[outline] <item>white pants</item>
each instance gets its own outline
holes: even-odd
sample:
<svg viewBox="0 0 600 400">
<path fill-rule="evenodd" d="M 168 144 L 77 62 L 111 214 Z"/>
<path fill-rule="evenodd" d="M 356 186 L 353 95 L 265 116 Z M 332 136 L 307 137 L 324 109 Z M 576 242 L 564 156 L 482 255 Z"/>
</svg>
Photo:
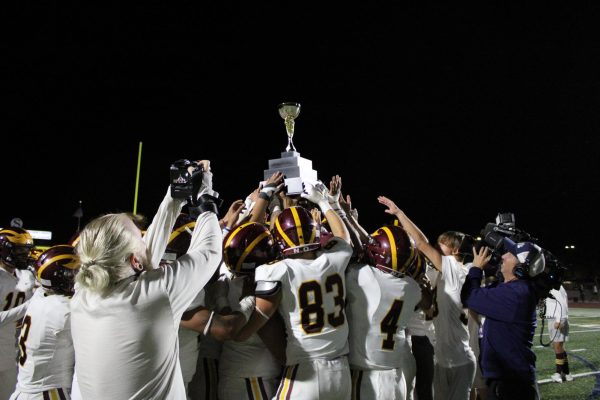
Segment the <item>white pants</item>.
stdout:
<svg viewBox="0 0 600 400">
<path fill-rule="evenodd" d="M 15 391 L 9 400 L 71 400 L 70 394 L 68 389 L 51 389 L 42 392 L 36 393 L 26 393 Z"/>
<path fill-rule="evenodd" d="M 448 368 L 443 367 L 438 364 L 434 364 L 434 400 L 469 400 L 470 391 L 474 380 L 476 363 L 474 359 L 467 364 L 456 367 Z"/>
<path fill-rule="evenodd" d="M 552 342 L 564 342 L 568 340 L 569 328 L 569 324 L 567 320 L 559 329 L 554 328 L 555 319 L 548 319 L 547 321 L 548 327 L 548 331 L 549 337 Z"/>
<path fill-rule="evenodd" d="M 279 400 L 287 399 L 308 400 L 316 400 L 320 399 L 335 400 L 349 400 L 351 397 L 351 384 L 350 371 L 346 355 L 332 360 L 327 360 L 317 359 L 286 367 L 276 395 L 274 399 Z"/>
<path fill-rule="evenodd" d="M 82 397 L 78 383 L 77 376 L 77 375 L 74 371 L 71 392 L 71 400 L 82 400 Z"/>
<path fill-rule="evenodd" d="M 257 377 L 250 377 L 246 378 L 238 377 L 234 377 L 221 375 L 219 381 L 219 400 L 271 400 L 276 392 L 279 381 L 278 377 L 267 378 Z"/>
<path fill-rule="evenodd" d="M 407 387 L 403 372 L 399 368 L 388 370 L 352 370 L 352 400 L 405 400 L 407 397 Z"/>
</svg>

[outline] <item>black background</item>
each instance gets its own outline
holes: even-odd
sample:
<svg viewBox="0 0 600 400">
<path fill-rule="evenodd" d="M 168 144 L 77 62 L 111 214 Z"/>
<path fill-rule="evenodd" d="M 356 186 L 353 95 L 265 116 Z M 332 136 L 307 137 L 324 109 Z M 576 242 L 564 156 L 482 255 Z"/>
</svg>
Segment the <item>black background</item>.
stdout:
<svg viewBox="0 0 600 400">
<path fill-rule="evenodd" d="M 71 216 L 82 199 L 85 222 L 104 212 L 131 211 L 133 205 L 138 143 L 143 142 L 138 211 L 151 217 L 167 188 L 169 163 L 180 158 L 211 159 L 215 186 L 227 206 L 236 198 L 244 198 L 259 182 L 269 159 L 279 157 L 287 143 L 283 121 L 277 113 L 277 103 L 293 100 L 302 104 L 294 141 L 302 156 L 311 159 L 322 181 L 340 173 L 344 192 L 351 194 L 363 224 L 370 232 L 389 219 L 375 199 L 380 193 L 392 198 L 432 240 L 445 229 L 476 233 L 499 212 L 514 212 L 518 226 L 538 237 L 542 245 L 588 273 L 596 274 L 595 254 L 598 226 L 599 175 L 600 43 L 597 30 L 598 10 L 586 5 L 532 5 L 527 7 L 501 4 L 399 6 L 295 3 L 251 4 L 146 1 L 95 6 L 64 2 L 18 3 L 13 14 L 25 22 L 7 37 L 16 50 L 3 81 L 7 115 L 2 136 L 3 191 L 0 224 L 7 225 L 13 217 L 23 218 L 26 228 L 54 231 L 54 243 L 66 241 L 76 229 L 77 220 Z M 576 246 L 575 250 L 564 251 L 567 244 Z"/>
</svg>

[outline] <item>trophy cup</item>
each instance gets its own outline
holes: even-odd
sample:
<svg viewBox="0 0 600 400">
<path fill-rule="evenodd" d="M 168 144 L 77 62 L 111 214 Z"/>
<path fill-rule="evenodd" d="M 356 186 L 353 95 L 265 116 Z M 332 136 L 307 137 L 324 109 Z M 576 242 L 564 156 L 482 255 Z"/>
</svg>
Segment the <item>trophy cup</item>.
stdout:
<svg viewBox="0 0 600 400">
<path fill-rule="evenodd" d="M 289 152 L 291 148 L 291 150 L 296 151 L 296 150 L 293 144 L 293 139 L 295 123 L 294 121 L 298 116 L 300 112 L 300 103 L 295 103 L 290 102 L 286 103 L 281 103 L 278 107 L 279 112 L 280 116 L 284 119 L 286 129 L 288 137 L 288 144 L 286 148 L 286 152 Z"/>
<path fill-rule="evenodd" d="M 269 169 L 264 170 L 264 179 L 265 181 L 274 173 L 278 171 L 284 173 L 286 189 L 288 195 L 299 195 L 303 190 L 302 181 L 317 181 L 317 172 L 312 167 L 312 161 L 300 156 L 293 143 L 295 120 L 298 116 L 300 111 L 300 103 L 287 102 L 279 105 L 278 110 L 280 115 L 284 120 L 288 138 L 288 144 L 285 152 L 281 152 L 281 158 L 268 160 Z"/>
</svg>

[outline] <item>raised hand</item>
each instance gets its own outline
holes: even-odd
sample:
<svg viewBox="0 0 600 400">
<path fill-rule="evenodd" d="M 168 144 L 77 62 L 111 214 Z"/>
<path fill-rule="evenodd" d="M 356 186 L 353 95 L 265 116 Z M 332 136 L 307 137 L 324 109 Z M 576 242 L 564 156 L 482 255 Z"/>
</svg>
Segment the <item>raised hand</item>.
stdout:
<svg viewBox="0 0 600 400">
<path fill-rule="evenodd" d="M 244 211 L 245 207 L 244 201 L 240 199 L 233 202 L 229 208 L 226 214 L 222 219 L 223 223 L 223 227 L 230 229 L 232 229 L 235 225 L 238 220 L 240 214 Z"/>
<path fill-rule="evenodd" d="M 385 211 L 386 213 L 394 215 L 401 212 L 401 211 L 396 205 L 393 201 L 384 196 L 379 196 L 378 198 L 378 202 L 388 207 Z"/>
<path fill-rule="evenodd" d="M 328 199 L 330 204 L 333 204 L 339 202 L 339 200 L 341 192 L 342 181 L 340 176 L 338 175 L 334 175 L 336 176 L 333 176 L 330 182 L 329 188 Z"/>
</svg>

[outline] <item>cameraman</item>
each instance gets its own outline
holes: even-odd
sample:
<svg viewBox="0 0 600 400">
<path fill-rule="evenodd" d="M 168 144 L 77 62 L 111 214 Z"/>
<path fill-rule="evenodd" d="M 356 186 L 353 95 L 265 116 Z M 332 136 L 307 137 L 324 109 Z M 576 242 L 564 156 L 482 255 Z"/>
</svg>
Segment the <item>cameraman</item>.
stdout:
<svg viewBox="0 0 600 400">
<path fill-rule="evenodd" d="M 503 238 L 503 245 L 505 252 L 502 256 L 500 271 L 504 279 L 502 283 L 494 283 L 484 288 L 480 287 L 483 274 L 483 269 L 492 256 L 488 248 L 484 246 L 477 251 L 473 249 L 474 259 L 461 292 L 461 298 L 464 305 L 470 309 L 486 317 L 483 327 L 483 337 L 481 343 L 481 366 L 488 388 L 488 399 L 521 399 L 528 400 L 537 398 L 535 382 L 535 356 L 531 348 L 536 325 L 536 305 L 538 301 L 533 284 L 529 278 L 535 275 L 544 268 L 544 259 L 540 248 L 532 242 L 515 243 L 507 238 Z"/>
</svg>

